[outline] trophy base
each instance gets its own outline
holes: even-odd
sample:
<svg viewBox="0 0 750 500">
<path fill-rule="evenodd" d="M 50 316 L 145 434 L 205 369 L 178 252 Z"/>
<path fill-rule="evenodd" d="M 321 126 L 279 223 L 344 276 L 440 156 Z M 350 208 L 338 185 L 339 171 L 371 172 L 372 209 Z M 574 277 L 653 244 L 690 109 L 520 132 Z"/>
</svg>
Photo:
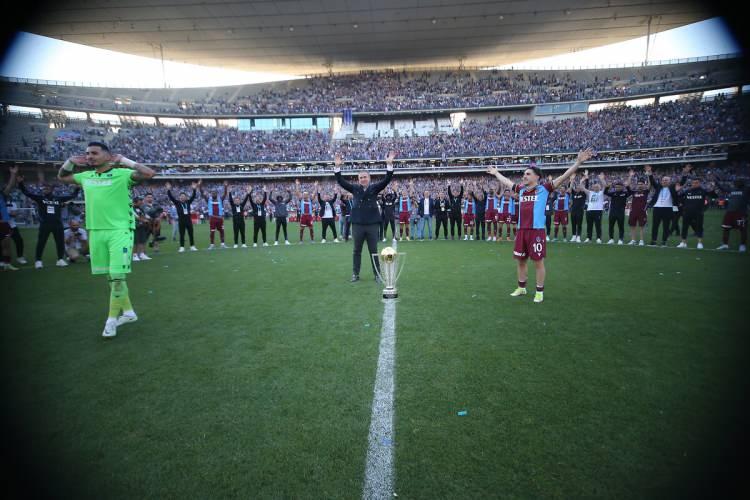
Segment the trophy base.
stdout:
<svg viewBox="0 0 750 500">
<path fill-rule="evenodd" d="M 384 289 L 382 295 L 383 299 L 394 299 L 398 298 L 398 292 L 394 289 Z"/>
</svg>

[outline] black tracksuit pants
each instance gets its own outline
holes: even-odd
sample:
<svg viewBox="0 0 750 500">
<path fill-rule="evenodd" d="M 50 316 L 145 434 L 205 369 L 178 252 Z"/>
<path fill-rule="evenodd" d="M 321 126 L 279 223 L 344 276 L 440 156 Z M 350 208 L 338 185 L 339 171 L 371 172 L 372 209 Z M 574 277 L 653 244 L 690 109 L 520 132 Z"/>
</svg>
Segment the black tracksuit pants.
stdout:
<svg viewBox="0 0 750 500">
<path fill-rule="evenodd" d="M 571 211 L 572 235 L 581 237 L 580 236 L 582 232 L 583 228 L 583 216 L 584 214 L 583 209 L 579 211 Z"/>
<path fill-rule="evenodd" d="M 689 228 L 691 226 L 697 238 L 703 238 L 704 212 L 702 211 L 694 212 L 686 211 L 683 215 L 683 222 L 681 234 L 682 239 L 686 241 Z"/>
<path fill-rule="evenodd" d="M 435 221 L 436 219 L 435 239 L 439 238 L 441 224 L 443 226 L 443 230 L 445 239 L 449 238 L 448 237 L 448 216 L 443 216 L 437 215 Z"/>
<path fill-rule="evenodd" d="M 257 244 L 259 230 L 262 234 L 262 238 L 264 244 L 267 240 L 266 233 L 266 220 L 264 216 L 254 216 L 253 241 L 254 244 Z"/>
<path fill-rule="evenodd" d="M 14 242 L 16 248 L 16 252 L 17 258 L 23 257 L 24 251 L 24 241 L 17 227 L 13 227 L 11 230 L 11 238 Z"/>
<path fill-rule="evenodd" d="M 370 255 L 377 254 L 377 243 L 379 238 L 380 226 L 379 222 L 372 224 L 352 224 L 352 234 L 354 242 L 353 257 L 353 274 L 359 276 L 360 272 L 363 244 L 367 241 L 368 253 L 367 257 L 370 261 L 373 268 L 373 272 L 377 277 L 376 268 L 379 273 L 379 261 L 377 257 L 373 259 Z"/>
<path fill-rule="evenodd" d="M 55 241 L 57 254 L 58 259 L 63 259 L 65 255 L 64 248 L 64 231 L 61 219 L 54 221 L 42 221 L 39 227 L 39 232 L 35 255 L 35 260 L 40 261 L 42 258 L 43 252 L 50 234 L 52 234 Z"/>
<path fill-rule="evenodd" d="M 245 221 L 243 217 L 233 216 L 233 226 L 234 244 L 237 245 L 238 243 L 238 236 L 241 236 L 241 244 L 245 244 L 246 240 Z"/>
<path fill-rule="evenodd" d="M 624 224 L 625 216 L 624 212 L 620 213 L 614 213 L 610 212 L 609 217 L 609 238 L 614 240 L 614 228 L 616 224 L 618 227 L 619 240 L 623 240 L 624 236 Z"/>
<path fill-rule="evenodd" d="M 486 239 L 485 230 L 486 226 L 485 219 L 485 212 L 477 212 L 475 216 L 475 236 L 476 240 L 480 241 Z"/>
<path fill-rule="evenodd" d="M 321 218 L 322 230 L 322 238 L 324 239 L 326 238 L 327 230 L 330 228 L 333 233 L 334 239 L 337 239 L 337 233 L 336 226 L 334 218 Z"/>
<path fill-rule="evenodd" d="M 392 236 L 395 240 L 396 235 L 395 230 L 394 213 L 385 212 L 382 227 L 382 238 L 387 238 L 387 230 L 390 225 Z"/>
<path fill-rule="evenodd" d="M 602 210 L 589 210 L 586 212 L 587 232 L 587 238 L 592 240 L 593 229 L 596 228 L 596 235 L 597 239 L 601 239 L 602 227 Z"/>
<path fill-rule="evenodd" d="M 276 217 L 276 234 L 275 241 L 278 241 L 279 237 L 280 231 L 283 227 L 284 240 L 286 241 L 288 240 L 287 229 L 287 216 L 281 217 Z"/>
<path fill-rule="evenodd" d="M 658 235 L 658 231 L 660 224 L 663 224 L 663 236 L 662 243 L 666 243 L 667 240 L 670 234 L 671 226 L 671 222 L 673 218 L 673 209 L 670 207 L 653 207 L 652 239 L 651 244 L 656 244 Z"/>
<path fill-rule="evenodd" d="M 457 233 L 460 240 L 462 231 L 462 224 L 463 224 L 460 212 L 457 216 L 451 215 L 450 218 L 450 228 L 451 238 L 453 238 L 455 233 L 454 232 L 454 227 L 457 227 Z"/>
<path fill-rule="evenodd" d="M 180 243 L 180 247 L 185 247 L 185 233 L 187 232 L 189 239 L 190 246 L 194 246 L 194 234 L 192 221 L 189 216 L 182 216 L 178 218 L 178 224 Z"/>
</svg>

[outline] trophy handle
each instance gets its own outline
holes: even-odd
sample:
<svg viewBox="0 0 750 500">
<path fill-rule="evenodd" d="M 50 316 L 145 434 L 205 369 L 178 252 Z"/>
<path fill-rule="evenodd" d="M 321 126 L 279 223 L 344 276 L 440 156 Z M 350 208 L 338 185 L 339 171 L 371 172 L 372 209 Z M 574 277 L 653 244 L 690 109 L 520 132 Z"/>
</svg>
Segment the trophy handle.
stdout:
<svg viewBox="0 0 750 500">
<path fill-rule="evenodd" d="M 398 271 L 395 280 L 397 282 L 400 277 L 400 275 L 403 270 L 404 266 L 404 263 L 406 259 L 406 253 L 398 253 L 399 258 L 399 262 L 400 262 Z"/>
<path fill-rule="evenodd" d="M 376 260 L 379 256 L 378 252 L 373 254 L 371 254 L 371 260 L 375 271 L 377 275 L 381 282 L 384 282 L 383 278 L 380 272 L 380 268 L 379 265 L 376 265 Z"/>
</svg>

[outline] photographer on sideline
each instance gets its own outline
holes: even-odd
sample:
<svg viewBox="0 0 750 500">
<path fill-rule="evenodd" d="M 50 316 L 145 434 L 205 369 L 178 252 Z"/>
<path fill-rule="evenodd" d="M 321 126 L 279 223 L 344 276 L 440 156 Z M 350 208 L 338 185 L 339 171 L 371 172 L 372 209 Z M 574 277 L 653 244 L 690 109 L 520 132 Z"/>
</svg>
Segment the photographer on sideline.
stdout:
<svg viewBox="0 0 750 500">
<path fill-rule="evenodd" d="M 85 229 L 80 227 L 80 221 L 76 219 L 72 219 L 69 224 L 69 228 L 64 231 L 65 251 L 68 258 L 69 262 L 74 263 L 81 257 L 88 259 L 89 252 L 88 235 Z"/>
</svg>

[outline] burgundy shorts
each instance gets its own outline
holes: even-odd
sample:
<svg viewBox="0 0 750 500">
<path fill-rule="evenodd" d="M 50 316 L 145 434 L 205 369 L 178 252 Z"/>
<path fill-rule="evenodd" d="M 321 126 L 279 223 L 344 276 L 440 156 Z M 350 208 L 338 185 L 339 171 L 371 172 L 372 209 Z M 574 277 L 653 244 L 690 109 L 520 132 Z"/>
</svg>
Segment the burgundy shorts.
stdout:
<svg viewBox="0 0 750 500">
<path fill-rule="evenodd" d="M 487 210 L 485 213 L 485 219 L 484 217 L 485 222 L 496 222 L 498 217 L 498 212 L 495 210 Z"/>
<path fill-rule="evenodd" d="M 511 224 L 515 224 L 514 225 L 518 224 L 518 213 L 516 213 L 511 215 Z"/>
<path fill-rule="evenodd" d="M 209 221 L 209 226 L 211 231 L 222 229 L 223 231 L 224 220 L 222 217 L 212 216 L 210 216 Z"/>
<path fill-rule="evenodd" d="M 300 226 L 303 227 L 312 227 L 313 225 L 313 219 L 311 215 L 306 215 L 304 214 L 300 216 Z"/>
<path fill-rule="evenodd" d="M 647 224 L 647 212 L 635 213 L 631 211 L 628 218 L 628 225 L 632 227 L 640 226 L 643 227 Z"/>
<path fill-rule="evenodd" d="M 512 217 L 510 213 L 504 212 L 505 213 L 500 213 L 498 216 L 498 220 L 500 223 L 504 223 L 511 224 L 511 219 Z"/>
<path fill-rule="evenodd" d="M 727 229 L 743 229 L 746 225 L 746 214 L 740 212 L 734 211 L 729 211 L 725 213 L 722 223 L 722 228 Z"/>
<path fill-rule="evenodd" d="M 464 225 L 473 225 L 474 223 L 474 218 L 475 218 L 474 214 L 464 214 L 463 217 L 463 221 Z"/>
<path fill-rule="evenodd" d="M 402 224 L 407 224 L 409 223 L 410 215 L 408 212 L 400 212 L 399 215 L 399 223 Z"/>
<path fill-rule="evenodd" d="M 554 225 L 560 225 L 567 226 L 568 224 L 568 212 L 566 211 L 555 211 L 554 216 Z"/>
<path fill-rule="evenodd" d="M 515 259 L 524 260 L 530 257 L 534 261 L 542 260 L 546 255 L 546 234 L 545 229 L 519 229 L 516 236 L 515 241 L 513 254 Z"/>
<path fill-rule="evenodd" d="M 0 240 L 2 240 L 10 236 L 11 232 L 11 228 L 9 224 L 6 222 L 0 222 Z"/>
</svg>

